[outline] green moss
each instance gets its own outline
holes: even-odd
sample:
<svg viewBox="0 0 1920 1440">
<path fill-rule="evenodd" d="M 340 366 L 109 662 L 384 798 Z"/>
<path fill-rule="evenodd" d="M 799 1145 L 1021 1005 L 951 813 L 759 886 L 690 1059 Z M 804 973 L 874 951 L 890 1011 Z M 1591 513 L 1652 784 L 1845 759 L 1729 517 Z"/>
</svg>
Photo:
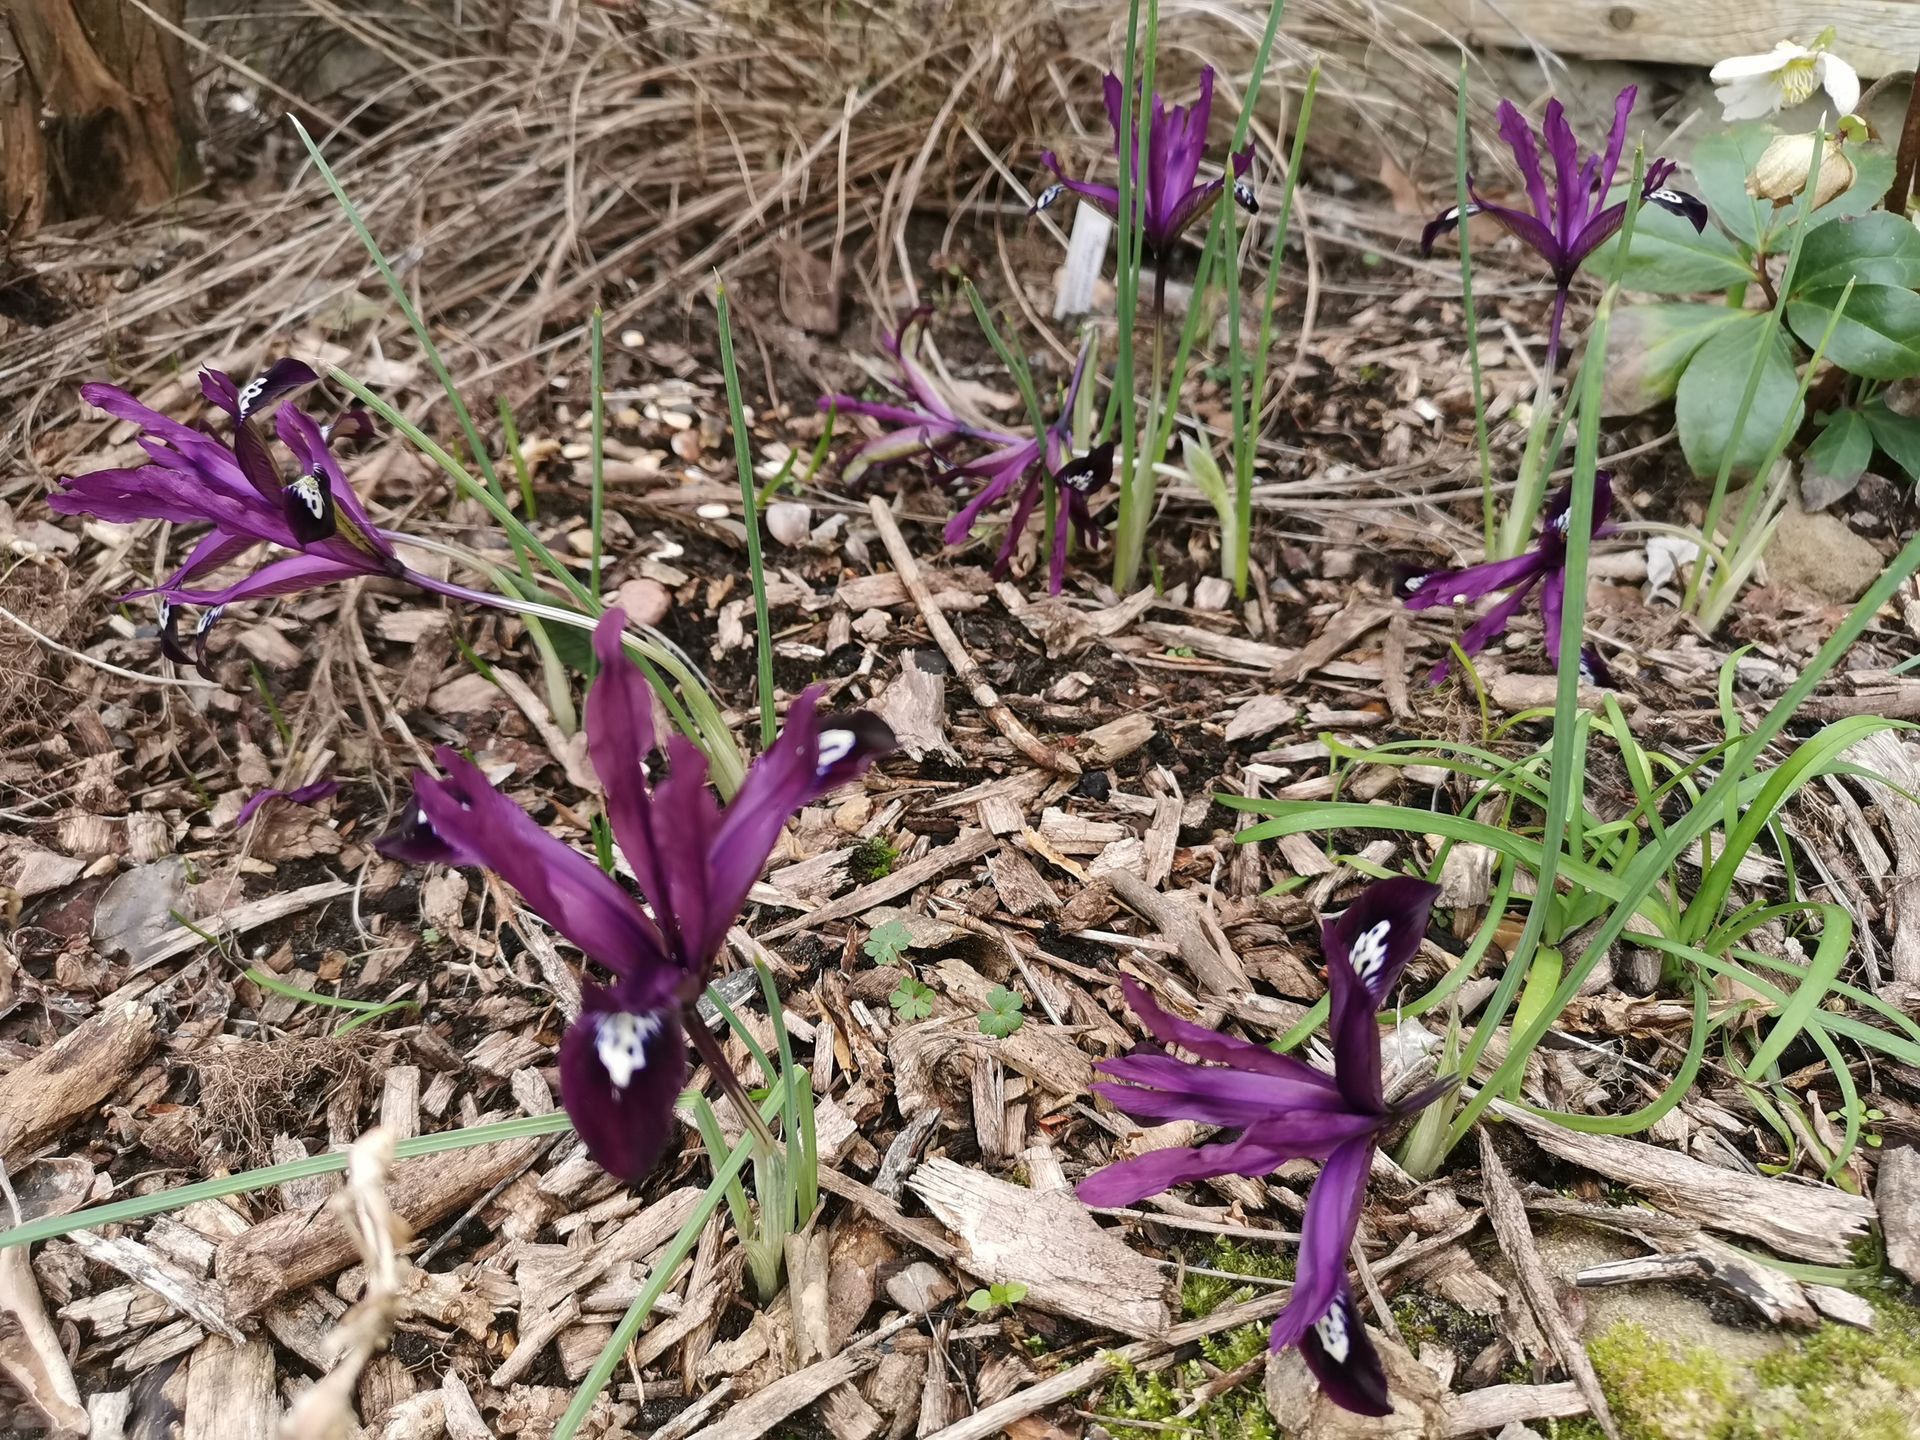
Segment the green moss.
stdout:
<svg viewBox="0 0 1920 1440">
<path fill-rule="evenodd" d="M 1870 1333 L 1831 1323 L 1743 1370 L 1705 1347 L 1678 1347 L 1627 1321 L 1614 1325 L 1589 1346 L 1593 1361 L 1626 1440 L 1903 1440 L 1920 1433 L 1920 1310 L 1887 1297 L 1874 1297 L 1878 1327 Z M 1567 1440 L 1586 1440 L 1581 1433 L 1565 1426 L 1557 1433 Z"/>
<path fill-rule="evenodd" d="M 848 876 L 857 883 L 869 883 L 890 875 L 899 857 L 899 850 L 883 836 L 876 835 L 863 840 L 854 850 L 848 861 Z"/>
<path fill-rule="evenodd" d="M 1242 1246 L 1222 1236 L 1197 1255 L 1190 1257 L 1190 1263 L 1208 1270 L 1223 1272 L 1227 1275 L 1270 1279 L 1291 1280 L 1293 1276 L 1292 1257 L 1270 1250 Z M 1227 1303 L 1242 1303 L 1253 1298 L 1257 1289 L 1221 1275 L 1188 1273 L 1181 1288 L 1184 1317 L 1191 1319 L 1203 1318 Z"/>
<path fill-rule="evenodd" d="M 1165 1440 L 1168 1424 L 1199 1437 L 1216 1437 L 1220 1440 L 1278 1440 L 1279 1431 L 1265 1409 L 1261 1384 L 1257 1378 L 1215 1398 L 1185 1420 L 1176 1419 L 1197 1388 L 1216 1375 L 1236 1369 L 1265 1354 L 1269 1329 L 1255 1323 L 1200 1340 L 1201 1359 L 1149 1374 L 1127 1366 L 1096 1396 L 1093 1407 L 1117 1440 Z M 1222 1237 L 1189 1258 L 1194 1265 L 1236 1276 L 1290 1280 L 1293 1269 L 1292 1258 L 1268 1250 L 1240 1246 Z M 1225 1276 L 1188 1273 L 1181 1289 L 1184 1316 L 1199 1319 L 1226 1305 L 1242 1303 L 1261 1291 Z"/>
<path fill-rule="evenodd" d="M 1391 1304 L 1392 1314 L 1408 1349 L 1417 1353 L 1423 1341 L 1445 1347 L 1466 1360 L 1478 1354 L 1494 1341 L 1495 1334 L 1490 1321 L 1446 1300 L 1414 1291 L 1407 1291 L 1395 1298 Z"/>
<path fill-rule="evenodd" d="M 1623 1321 L 1612 1326 L 1589 1345 L 1590 1355 L 1626 1440 L 1733 1440 L 1727 1425 L 1738 1400 L 1734 1370 L 1722 1357 L 1699 1346 L 1682 1351 L 1634 1323 Z"/>
</svg>

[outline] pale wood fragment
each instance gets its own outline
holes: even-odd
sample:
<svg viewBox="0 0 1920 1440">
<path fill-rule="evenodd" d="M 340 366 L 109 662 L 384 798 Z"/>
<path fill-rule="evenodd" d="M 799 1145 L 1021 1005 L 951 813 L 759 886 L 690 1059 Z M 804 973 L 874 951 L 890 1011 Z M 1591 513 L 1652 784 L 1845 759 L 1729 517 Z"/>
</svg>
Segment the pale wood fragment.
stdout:
<svg viewBox="0 0 1920 1440">
<path fill-rule="evenodd" d="M 1448 1438 L 1475 1436 L 1502 1430 L 1506 1425 L 1537 1419 L 1572 1418 L 1588 1413 L 1586 1400 L 1575 1383 L 1567 1382 L 1543 1385 L 1496 1385 L 1449 1396 L 1445 1409 L 1445 1434 Z"/>
<path fill-rule="evenodd" d="M 1684 4 L 1618 3 L 1614 0 L 1410 0 L 1400 12 L 1411 24 L 1405 37 L 1414 43 L 1462 43 L 1530 49 L 1543 47 L 1566 55 L 1705 67 L 1729 57 L 1767 52 L 1784 37 L 1801 35 L 1807 30 L 1807 12 L 1797 0 L 1689 0 Z M 1836 27 L 1838 52 L 1867 78 L 1910 69 L 1920 48 L 1920 14 L 1905 0 L 1833 0 L 1818 11 L 1821 23 Z"/>
<path fill-rule="evenodd" d="M 1803 1184 L 1727 1170 L 1660 1147 L 1619 1137 L 1575 1133 L 1505 1102 L 1494 1101 L 1493 1110 L 1546 1150 L 1655 1199 L 1663 1209 L 1720 1231 L 1750 1236 L 1789 1256 L 1837 1266 L 1851 1263 L 1851 1243 L 1865 1236 L 1876 1214 L 1873 1202 L 1834 1187 Z"/>
<path fill-rule="evenodd" d="M 1882 1151 L 1875 1180 L 1874 1198 L 1889 1264 L 1916 1283 L 1920 1283 L 1920 1150 L 1910 1146 L 1900 1146 Z"/>
<path fill-rule="evenodd" d="M 115 1269 L 165 1300 L 176 1312 L 237 1343 L 244 1339 L 235 1316 L 218 1287 L 206 1283 L 181 1266 L 158 1255 L 153 1249 L 128 1237 L 106 1237 L 89 1230 L 77 1230 L 67 1238 L 92 1262 Z"/>
<path fill-rule="evenodd" d="M 353 1239 L 338 1218 L 317 1206 L 276 1215 L 220 1246 L 215 1271 L 227 1291 L 231 1315 L 248 1317 L 282 1296 L 338 1272 L 358 1258 Z M 415 1234 L 449 1215 L 523 1168 L 549 1144 L 551 1137 L 541 1136 L 402 1161 L 393 1168 L 390 1187 L 395 1213 Z"/>
<path fill-rule="evenodd" d="M 968 828 L 947 844 L 933 848 L 927 855 L 838 899 L 832 900 L 766 932 L 760 939 L 770 941 L 833 921 L 858 915 L 938 877 L 957 866 L 979 859 L 1001 842 L 987 830 Z"/>
<path fill-rule="evenodd" d="M 1116 871 L 1106 877 L 1115 895 L 1151 923 L 1174 944 L 1204 993 L 1235 994 L 1249 990 L 1248 978 L 1235 957 L 1216 946 L 1203 923 L 1185 898 L 1170 896 L 1125 871 Z"/>
<path fill-rule="evenodd" d="M 989 1283 L 1021 1282 L 1029 1287 L 1026 1303 L 1068 1317 L 1099 1315 L 1108 1327 L 1134 1336 L 1158 1336 L 1171 1325 L 1171 1285 L 1168 1275 L 1152 1261 L 1130 1249 L 1115 1233 L 1102 1228 L 1068 1190 L 1032 1191 L 938 1157 L 923 1164 L 907 1184 L 959 1240 L 961 1266 Z"/>
<path fill-rule="evenodd" d="M 1520 1194 L 1500 1159 L 1487 1129 L 1479 1130 L 1481 1163 L 1487 1213 L 1499 1242 L 1516 1271 L 1524 1297 L 1561 1366 L 1579 1388 L 1596 1422 L 1612 1440 L 1617 1440 L 1618 1430 L 1586 1350 L 1569 1324 L 1554 1291 L 1553 1282 L 1535 1245 Z"/>
<path fill-rule="evenodd" d="M 235 1341 L 216 1335 L 204 1339 L 189 1356 L 184 1440 L 264 1440 L 274 1434 L 280 1415 L 272 1346 L 262 1339 Z"/>
<path fill-rule="evenodd" d="M 152 1006 L 125 1000 L 104 1009 L 0 1078 L 0 1161 L 13 1167 L 72 1123 L 88 1115 L 134 1073 L 154 1047 L 156 1015 Z"/>
<path fill-rule="evenodd" d="M 754 1440 L 784 1419 L 843 1383 L 859 1377 L 880 1361 L 883 1343 L 912 1322 L 912 1317 L 899 1316 L 858 1339 L 835 1355 L 776 1380 L 733 1408 L 718 1421 L 694 1433 L 693 1440 Z"/>
</svg>

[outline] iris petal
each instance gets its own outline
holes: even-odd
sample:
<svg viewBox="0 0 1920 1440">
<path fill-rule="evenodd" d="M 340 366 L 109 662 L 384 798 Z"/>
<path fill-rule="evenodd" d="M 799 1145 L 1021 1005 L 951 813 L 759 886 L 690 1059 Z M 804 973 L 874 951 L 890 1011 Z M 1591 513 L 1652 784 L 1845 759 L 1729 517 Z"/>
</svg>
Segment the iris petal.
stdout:
<svg viewBox="0 0 1920 1440">
<path fill-rule="evenodd" d="M 685 1044 L 678 1008 L 642 1006 L 613 991 L 590 985 L 582 988 L 582 1012 L 563 1036 L 559 1055 L 562 1104 L 593 1159 L 610 1173 L 634 1184 L 645 1178 L 662 1154 L 674 1131 L 673 1107 L 688 1074 Z"/>
<path fill-rule="evenodd" d="M 1324 1315 L 1306 1330 L 1300 1341 L 1302 1355 L 1324 1394 L 1335 1404 L 1353 1413 L 1378 1418 L 1391 1414 L 1393 1409 L 1388 1383 L 1376 1348 L 1369 1337 L 1354 1305 L 1350 1286 L 1344 1280 Z"/>
</svg>

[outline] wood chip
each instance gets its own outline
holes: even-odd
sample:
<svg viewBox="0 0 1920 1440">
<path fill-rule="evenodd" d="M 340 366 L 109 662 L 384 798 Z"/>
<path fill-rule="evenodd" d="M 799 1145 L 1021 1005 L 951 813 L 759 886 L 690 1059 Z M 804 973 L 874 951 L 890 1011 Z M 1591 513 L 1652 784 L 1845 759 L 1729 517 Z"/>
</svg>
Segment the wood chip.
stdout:
<svg viewBox="0 0 1920 1440">
<path fill-rule="evenodd" d="M 189 1358 L 184 1440 L 264 1440 L 275 1433 L 280 1418 L 273 1347 L 263 1339 L 234 1341 L 214 1335 L 202 1341 Z"/>
<path fill-rule="evenodd" d="M 1849 1264 L 1852 1243 L 1866 1235 L 1876 1213 L 1872 1202 L 1832 1187 L 1808 1185 L 1727 1170 L 1653 1145 L 1618 1137 L 1575 1133 L 1504 1102 L 1495 1101 L 1495 1111 L 1549 1152 L 1653 1198 L 1662 1208 L 1717 1230 L 1750 1236 L 1789 1256 L 1832 1265 Z"/>
<path fill-rule="evenodd" d="M 900 896 L 962 864 L 978 860 L 1001 842 L 987 830 L 963 829 L 953 842 L 932 849 L 926 856 L 852 892 L 771 929 L 758 938 L 767 943 L 824 924 L 862 914 L 877 905 Z"/>
<path fill-rule="evenodd" d="M 989 1284 L 1016 1282 L 1029 1286 L 1026 1304 L 1071 1318 L 1098 1314 L 1105 1326 L 1133 1336 L 1162 1336 L 1171 1324 L 1171 1287 L 1168 1273 L 1124 1244 L 1116 1233 L 1102 1228 L 1069 1190 L 1036 1192 L 941 1158 L 924 1163 L 907 1185 L 960 1241 L 959 1264 Z"/>
<path fill-rule="evenodd" d="M 0 1162 L 13 1167 L 73 1122 L 88 1116 L 135 1072 L 155 1045 L 156 1014 L 152 1006 L 125 1000 L 102 1011 L 0 1078 Z"/>
<path fill-rule="evenodd" d="M 718 1421 L 694 1433 L 690 1440 L 752 1440 L 836 1387 L 858 1377 L 879 1362 L 882 1344 L 913 1321 L 913 1316 L 899 1316 L 857 1340 L 835 1356 L 806 1367 L 773 1382 L 733 1408 Z"/>
<path fill-rule="evenodd" d="M 1920 1285 L 1920 1150 L 1912 1146 L 1900 1146 L 1883 1150 L 1875 1179 L 1874 1198 L 1889 1265 Z"/>
<path fill-rule="evenodd" d="M 1572 1377 L 1596 1422 L 1612 1440 L 1618 1440 L 1618 1429 L 1586 1350 L 1562 1311 L 1552 1280 L 1535 1245 L 1521 1197 L 1500 1159 L 1487 1128 L 1479 1130 L 1481 1162 L 1487 1213 L 1500 1244 L 1516 1271 L 1523 1296 L 1564 1371 Z"/>
</svg>

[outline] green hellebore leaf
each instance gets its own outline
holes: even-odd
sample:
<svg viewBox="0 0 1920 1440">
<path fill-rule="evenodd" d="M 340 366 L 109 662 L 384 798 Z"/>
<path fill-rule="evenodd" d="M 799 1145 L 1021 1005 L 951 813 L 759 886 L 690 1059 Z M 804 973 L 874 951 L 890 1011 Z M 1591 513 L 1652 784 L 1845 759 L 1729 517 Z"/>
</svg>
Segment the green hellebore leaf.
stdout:
<svg viewBox="0 0 1920 1440">
<path fill-rule="evenodd" d="M 1676 421 L 1684 455 L 1695 475 L 1714 477 L 1730 445 L 1734 450 L 1733 473 L 1750 474 L 1757 469 L 1789 415 L 1796 427 L 1805 409 L 1799 403 L 1791 340 L 1782 330 L 1775 332 L 1750 412 L 1739 436 L 1732 434 L 1736 411 L 1765 331 L 1765 315 L 1743 311 L 1736 322 L 1728 325 L 1699 349 L 1681 378 L 1676 395 Z"/>
<path fill-rule="evenodd" d="M 1852 374 L 1885 381 L 1920 375 L 1920 295 L 1902 286 L 1883 284 L 1856 285 L 1827 345 L 1826 358 Z M 1841 299 L 1840 287 L 1811 291 L 1788 305 L 1787 319 L 1794 332 L 1809 346 L 1817 345 Z"/>
<path fill-rule="evenodd" d="M 1821 227 L 1807 235 L 1795 274 L 1794 289 L 1797 294 L 1843 287 L 1850 278 L 1860 285 L 1890 285 L 1909 289 L 1920 288 L 1920 229 L 1902 217 L 1880 212 Z"/>
<path fill-rule="evenodd" d="M 1755 246 L 1775 222 L 1770 202 L 1756 199 L 1747 193 L 1748 177 L 1775 136 L 1766 126 L 1746 125 L 1704 138 L 1694 148 L 1690 162 L 1695 189 L 1715 220 L 1746 245 Z"/>
<path fill-rule="evenodd" d="M 1728 237 L 1711 224 L 1699 234 L 1685 218 L 1654 206 L 1645 206 L 1638 214 L 1623 284 L 1629 290 L 1669 294 L 1689 294 L 1724 290 L 1752 281 L 1754 273 L 1742 253 Z M 1586 263 L 1590 273 L 1604 277 L 1615 273 L 1619 241 L 1618 235 L 1596 250 Z"/>
<path fill-rule="evenodd" d="M 1602 415 L 1613 417 L 1642 413 L 1672 398 L 1688 363 L 1699 349 L 1718 332 L 1741 319 L 1743 312 L 1721 304 L 1667 302 L 1624 307 L 1615 313 L 1609 329 L 1606 366 L 1603 382 Z"/>
<path fill-rule="evenodd" d="M 1820 435 L 1808 446 L 1802 458 L 1801 481 L 1802 502 L 1808 510 L 1821 511 L 1853 491 L 1871 461 L 1874 447 L 1871 430 L 1859 411 L 1849 408 L 1818 417 L 1817 422 L 1823 427 Z"/>
<path fill-rule="evenodd" d="M 1888 409 L 1883 400 L 1876 400 L 1861 408 L 1859 412 L 1878 447 L 1913 480 L 1920 483 L 1920 419 L 1899 415 Z"/>
</svg>

